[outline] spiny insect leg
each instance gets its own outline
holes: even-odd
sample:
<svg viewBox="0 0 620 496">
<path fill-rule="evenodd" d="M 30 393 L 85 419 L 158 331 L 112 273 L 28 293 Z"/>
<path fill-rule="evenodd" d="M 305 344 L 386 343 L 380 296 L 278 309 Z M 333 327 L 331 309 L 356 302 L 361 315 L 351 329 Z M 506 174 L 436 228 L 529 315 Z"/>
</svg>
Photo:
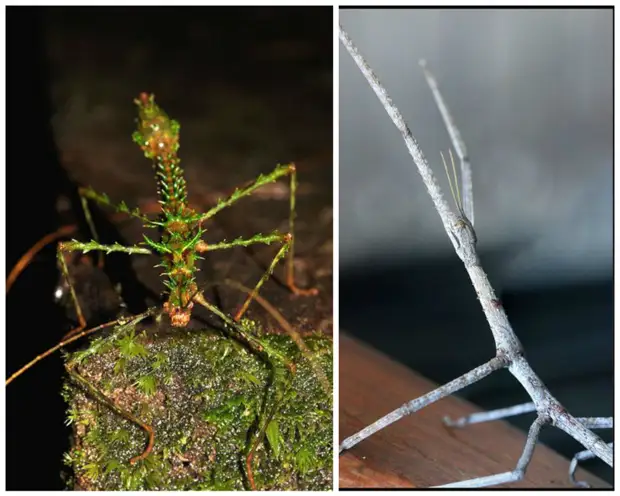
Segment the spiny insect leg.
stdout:
<svg viewBox="0 0 620 496">
<path fill-rule="evenodd" d="M 272 374 L 259 419 L 259 424 L 247 446 L 246 457 L 246 475 L 251 489 L 256 490 L 252 467 L 252 462 L 256 449 L 264 438 L 268 426 L 279 409 L 286 393 L 292 382 L 292 378 L 295 371 L 295 366 L 280 353 L 268 344 L 252 334 L 241 325 L 234 321 L 215 306 L 205 299 L 202 293 L 198 293 L 194 296 L 194 300 L 222 319 L 227 325 L 227 330 L 237 339 L 245 343 L 268 363 L 272 369 Z"/>
<path fill-rule="evenodd" d="M 87 200 L 91 200 L 101 205 L 111 208 L 117 212 L 123 213 L 146 222 L 150 222 L 147 216 L 137 208 L 130 209 L 124 202 L 117 204 L 113 203 L 106 194 L 97 192 L 91 188 L 80 187 L 78 191 L 83 205 L 85 204 Z M 92 223 L 92 219 L 88 210 L 88 207 L 85 207 L 85 214 L 92 232 L 95 233 L 94 225 Z"/>
<path fill-rule="evenodd" d="M 11 271 L 6 282 L 6 292 L 8 293 L 17 278 L 31 262 L 36 255 L 49 243 L 53 242 L 60 238 L 71 235 L 78 230 L 77 224 L 69 224 L 61 227 L 55 231 L 46 235 L 38 241 L 20 258 Z M 81 199 L 85 217 L 91 231 L 93 238 L 98 242 L 98 235 L 95 229 L 89 209 L 84 199 L 91 199 L 101 204 L 108 206 L 112 206 L 121 215 L 125 214 L 145 220 L 147 216 L 139 217 L 142 215 L 138 209 L 124 211 L 121 206 L 112 205 L 109 201 L 100 201 L 99 197 L 106 199 L 105 195 L 96 193 L 91 189 L 82 187 L 77 190 Z M 161 206 L 157 203 L 146 207 L 146 213 L 156 213 L 161 211 Z M 99 253 L 98 268 L 103 268 L 103 254 Z"/>
<path fill-rule="evenodd" d="M 288 175 L 294 167 L 291 163 L 291 165 L 279 165 L 270 173 L 265 175 L 261 175 L 254 181 L 248 185 L 241 188 L 237 188 L 229 197 L 219 200 L 216 205 L 201 216 L 200 221 L 202 222 L 214 216 L 219 212 L 235 203 L 242 198 L 250 195 L 256 190 L 265 185 L 274 182 L 279 178 Z"/>
<path fill-rule="evenodd" d="M 290 246 L 292 238 L 290 234 L 283 235 L 275 232 L 268 235 L 263 235 L 259 234 L 246 240 L 242 239 L 238 239 L 231 242 L 226 242 L 209 245 L 205 243 L 199 243 L 196 248 L 199 252 L 230 248 L 237 246 L 247 246 L 251 244 L 258 243 L 269 244 L 273 242 L 280 242 L 284 243 L 273 259 L 270 265 L 246 299 L 244 303 L 233 319 L 238 322 L 246 311 L 252 301 L 256 296 L 265 282 L 272 274 L 276 265 L 286 254 Z"/>
<path fill-rule="evenodd" d="M 293 163 L 284 165 L 278 165 L 274 171 L 266 175 L 260 175 L 258 179 L 247 186 L 236 190 L 227 198 L 220 200 L 215 207 L 212 208 L 203 215 L 200 220 L 204 221 L 212 217 L 225 208 L 231 205 L 243 197 L 248 196 L 261 187 L 274 181 L 281 177 L 290 176 L 290 202 L 289 225 L 290 240 L 289 243 L 289 256 L 287 264 L 287 272 L 286 283 L 288 287 L 294 294 L 301 295 L 316 295 L 318 292 L 317 288 L 305 289 L 298 288 L 295 283 L 294 274 L 294 223 L 296 215 L 296 194 L 297 184 L 296 167 Z"/>
<path fill-rule="evenodd" d="M 72 278 L 70 277 L 64 254 L 65 252 L 80 251 L 85 253 L 89 251 L 99 251 L 108 253 L 117 252 L 122 252 L 130 254 L 151 254 L 151 250 L 138 246 L 123 246 L 119 244 L 109 245 L 103 245 L 94 240 L 84 243 L 73 240 L 66 242 L 61 242 L 58 244 L 57 255 L 58 261 L 63 275 L 68 285 L 78 320 L 78 326 L 63 336 L 63 340 L 82 331 L 87 326 L 73 283 Z"/>
<path fill-rule="evenodd" d="M 112 411 L 136 424 L 144 430 L 148 435 L 148 442 L 146 447 L 142 453 L 129 459 L 130 465 L 146 458 L 151 452 L 153 448 L 155 439 L 154 431 L 152 427 L 119 406 L 111 399 L 107 397 L 105 393 L 90 382 L 75 370 L 78 363 L 77 359 L 66 364 L 66 369 L 71 378 L 81 385 L 96 399 L 109 407 Z M 115 322 L 120 324 L 114 331 L 115 335 L 119 335 L 129 327 L 133 327 L 140 321 L 158 311 L 154 308 L 152 308 L 130 319 L 120 319 Z"/>
<path fill-rule="evenodd" d="M 66 339 L 64 339 L 56 345 L 36 357 L 31 361 L 9 377 L 5 382 L 5 386 L 9 384 L 38 362 L 67 345 L 80 339 L 85 336 L 113 326 L 122 322 L 122 319 L 117 319 L 87 330 L 84 330 Z M 149 310 L 134 317 L 131 321 L 132 323 L 136 323 L 154 313 L 155 309 L 149 309 Z"/>
<path fill-rule="evenodd" d="M 242 306 L 237 313 L 234 318 L 235 321 L 239 321 L 249 306 L 252 300 L 253 300 L 260 290 L 265 281 L 271 276 L 275 267 L 280 260 L 285 257 L 287 252 L 290 247 L 290 241 L 292 238 L 289 234 L 285 243 L 277 253 L 268 268 L 258 282 Z"/>
<path fill-rule="evenodd" d="M 106 194 L 96 192 L 91 188 L 80 187 L 78 190 L 85 218 L 91 232 L 94 241 L 99 242 L 99 238 L 88 204 L 89 199 L 101 205 L 112 208 L 117 212 L 123 213 L 135 218 L 137 218 L 146 223 L 149 223 L 149 219 L 137 208 L 131 209 L 123 202 L 119 205 L 112 203 Z M 98 267 L 103 268 L 104 259 L 101 251 L 98 255 Z"/>
</svg>

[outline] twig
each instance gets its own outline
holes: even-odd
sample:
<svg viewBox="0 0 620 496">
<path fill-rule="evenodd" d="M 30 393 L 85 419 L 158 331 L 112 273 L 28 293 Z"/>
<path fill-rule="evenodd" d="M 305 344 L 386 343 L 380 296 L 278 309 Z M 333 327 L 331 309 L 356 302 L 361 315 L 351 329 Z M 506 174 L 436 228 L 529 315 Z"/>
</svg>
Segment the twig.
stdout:
<svg viewBox="0 0 620 496">
<path fill-rule="evenodd" d="M 462 417 L 454 421 L 449 418 L 451 417 L 444 417 L 444 424 L 450 427 L 462 427 L 473 424 L 497 420 L 513 416 L 519 415 L 536 411 L 536 405 L 532 402 L 516 405 L 511 407 L 476 413 Z"/>
<path fill-rule="evenodd" d="M 574 476 L 576 470 L 578 466 L 579 461 L 585 461 L 594 458 L 594 454 L 588 450 L 584 450 L 576 453 L 571 462 L 569 468 L 569 478 L 572 484 L 581 488 L 589 488 L 591 487 L 589 483 L 585 481 L 577 481 Z M 613 417 L 594 417 L 592 418 L 576 418 L 586 427 L 592 429 L 608 429 L 613 428 Z M 613 442 L 608 444 L 609 448 L 613 448 Z"/>
<path fill-rule="evenodd" d="M 515 470 L 485 477 L 476 478 L 436 487 L 447 488 L 478 488 L 518 481 L 522 479 L 531 460 L 540 431 L 543 425 L 549 422 L 548 418 L 539 415 L 530 427 L 524 448 L 522 454 L 517 463 Z"/>
<path fill-rule="evenodd" d="M 579 418 L 575 419 L 580 422 L 586 427 L 590 429 L 608 429 L 613 428 L 613 417 L 593 417 L 591 418 Z"/>
<path fill-rule="evenodd" d="M 499 356 L 492 359 L 488 362 L 470 371 L 456 379 L 426 394 L 403 405 L 345 440 L 340 447 L 340 452 L 350 448 L 371 435 L 393 423 L 403 417 L 413 413 L 471 384 L 480 380 L 495 371 L 506 366 L 508 362 L 505 357 Z"/>
<path fill-rule="evenodd" d="M 454 214 L 449 208 L 443 197 L 435 178 L 417 142 L 411 133 L 401 114 L 374 73 L 363 58 L 346 32 L 340 26 L 339 33 L 340 40 L 351 55 L 401 134 L 422 178 L 456 252 L 467 270 L 492 332 L 496 347 L 496 358 L 506 360 L 508 370 L 519 381 L 535 404 L 538 417 L 563 430 L 608 465 L 613 466 L 612 449 L 599 437 L 566 411 L 564 407 L 554 397 L 532 369 L 523 354 L 521 343 L 512 329 L 503 307 L 499 304 L 488 278 L 481 265 L 476 249 L 476 238 L 472 224 L 465 219 Z M 415 411 L 401 407 L 342 443 L 340 451 L 351 447 L 368 436 L 402 417 Z M 524 459 L 528 448 L 528 444 L 520 462 Z M 492 480 L 501 481 L 502 477 L 498 476 Z M 480 379 L 489 374 L 482 374 L 476 380 Z M 458 387 L 449 392 L 454 392 L 462 388 Z M 528 436 L 528 443 L 532 437 Z"/>
<path fill-rule="evenodd" d="M 578 466 L 579 461 L 583 461 L 588 460 L 594 458 L 594 454 L 588 450 L 584 450 L 579 452 L 575 455 L 571 461 L 569 468 L 569 478 L 572 484 L 577 487 L 582 488 L 589 488 L 591 487 L 589 483 L 585 481 L 579 481 L 575 479 L 575 472 Z M 607 445 L 611 448 L 613 448 L 613 441 Z"/>
</svg>

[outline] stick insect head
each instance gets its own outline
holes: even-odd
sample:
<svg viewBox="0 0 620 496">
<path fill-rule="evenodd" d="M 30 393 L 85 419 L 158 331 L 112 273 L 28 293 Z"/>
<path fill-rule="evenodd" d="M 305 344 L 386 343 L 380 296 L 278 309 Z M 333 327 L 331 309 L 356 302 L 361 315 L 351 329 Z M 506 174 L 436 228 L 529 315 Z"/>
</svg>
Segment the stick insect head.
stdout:
<svg viewBox="0 0 620 496">
<path fill-rule="evenodd" d="M 180 306 L 170 302 L 170 300 L 164 303 L 164 310 L 168 315 L 171 321 L 172 327 L 186 327 L 188 324 L 191 318 L 192 309 L 194 305 L 194 303 L 190 301 L 186 306 Z"/>
<path fill-rule="evenodd" d="M 168 299 L 163 306 L 164 312 L 168 314 L 173 327 L 186 327 L 189 323 L 194 305 L 193 298 L 197 292 L 197 288 L 195 284 L 191 284 L 190 287 L 183 291 L 179 290 L 171 291 Z"/>
</svg>

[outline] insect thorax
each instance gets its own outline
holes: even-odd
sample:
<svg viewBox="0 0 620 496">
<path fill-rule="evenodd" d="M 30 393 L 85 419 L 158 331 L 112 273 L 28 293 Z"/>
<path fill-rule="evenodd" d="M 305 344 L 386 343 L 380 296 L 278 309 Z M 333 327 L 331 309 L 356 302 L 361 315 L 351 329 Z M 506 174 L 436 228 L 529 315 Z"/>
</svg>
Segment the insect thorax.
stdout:
<svg viewBox="0 0 620 496">
<path fill-rule="evenodd" d="M 183 207 L 180 213 L 174 213 L 166 210 L 162 211 L 162 234 L 160 243 L 148 243 L 158 250 L 162 258 L 160 266 L 164 268 L 164 283 L 168 291 L 168 299 L 164 308 L 169 315 L 174 326 L 185 327 L 189 321 L 193 305 L 191 301 L 197 290 L 195 278 L 197 256 L 196 245 L 200 240 L 204 232 L 196 218 L 195 212 L 187 207 Z"/>
</svg>

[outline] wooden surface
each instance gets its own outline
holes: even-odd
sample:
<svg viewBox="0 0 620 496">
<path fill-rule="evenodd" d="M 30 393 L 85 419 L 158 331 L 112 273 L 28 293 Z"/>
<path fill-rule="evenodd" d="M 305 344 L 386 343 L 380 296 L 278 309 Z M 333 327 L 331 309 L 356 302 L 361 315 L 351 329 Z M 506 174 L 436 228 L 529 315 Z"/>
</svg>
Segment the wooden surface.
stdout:
<svg viewBox="0 0 620 496">
<path fill-rule="evenodd" d="M 502 421 L 484 423 L 453 430 L 444 427 L 441 420 L 446 415 L 457 418 L 480 410 L 471 404 L 455 397 L 448 397 L 399 421 L 367 439 L 340 456 L 340 488 L 368 487 L 383 488 L 429 487 L 513 470 L 524 446 L 525 434 Z M 435 384 L 345 334 L 340 335 L 340 441 L 405 403 L 435 388 Z M 571 488 L 568 476 L 569 461 L 543 445 L 538 443 L 524 479 L 517 483 L 503 485 L 502 488 Z M 580 469 L 576 473 L 578 480 L 587 480 L 594 488 L 609 487 L 604 481 Z"/>
</svg>

